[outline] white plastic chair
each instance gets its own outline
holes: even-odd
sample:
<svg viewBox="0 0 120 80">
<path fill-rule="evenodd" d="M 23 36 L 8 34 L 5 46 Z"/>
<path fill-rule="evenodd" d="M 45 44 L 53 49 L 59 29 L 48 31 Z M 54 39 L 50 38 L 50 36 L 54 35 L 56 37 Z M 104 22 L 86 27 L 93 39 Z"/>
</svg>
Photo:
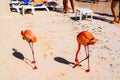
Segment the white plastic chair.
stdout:
<svg viewBox="0 0 120 80">
<path fill-rule="evenodd" d="M 76 19 L 78 15 L 80 18 L 80 22 L 82 19 L 83 15 L 85 15 L 87 19 L 88 14 L 89 15 L 91 16 L 91 21 L 93 21 L 93 11 L 91 9 L 85 8 L 80 8 L 76 9 Z"/>
</svg>

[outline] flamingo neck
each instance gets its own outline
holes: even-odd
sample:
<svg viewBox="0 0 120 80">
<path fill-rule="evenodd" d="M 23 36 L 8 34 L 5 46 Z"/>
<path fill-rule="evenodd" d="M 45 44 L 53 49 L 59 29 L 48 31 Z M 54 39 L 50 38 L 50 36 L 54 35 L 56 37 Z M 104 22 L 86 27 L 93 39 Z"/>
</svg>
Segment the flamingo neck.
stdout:
<svg viewBox="0 0 120 80">
<path fill-rule="evenodd" d="M 78 49 L 76 53 L 75 62 L 78 63 L 79 62 L 78 57 L 78 53 L 80 52 L 81 44 L 78 43 Z"/>
</svg>

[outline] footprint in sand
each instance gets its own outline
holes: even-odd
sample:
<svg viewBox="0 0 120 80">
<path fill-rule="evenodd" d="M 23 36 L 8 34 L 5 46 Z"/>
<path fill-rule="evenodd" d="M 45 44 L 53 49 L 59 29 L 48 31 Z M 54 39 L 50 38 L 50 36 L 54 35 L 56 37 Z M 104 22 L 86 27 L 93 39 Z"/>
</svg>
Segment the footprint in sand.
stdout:
<svg viewBox="0 0 120 80">
<path fill-rule="evenodd" d="M 63 76 L 66 75 L 62 72 L 53 72 L 52 75 L 57 77 L 61 76 Z"/>
<path fill-rule="evenodd" d="M 43 57 L 45 58 L 53 55 L 53 53 L 51 52 L 46 54 L 44 52 Z"/>
</svg>

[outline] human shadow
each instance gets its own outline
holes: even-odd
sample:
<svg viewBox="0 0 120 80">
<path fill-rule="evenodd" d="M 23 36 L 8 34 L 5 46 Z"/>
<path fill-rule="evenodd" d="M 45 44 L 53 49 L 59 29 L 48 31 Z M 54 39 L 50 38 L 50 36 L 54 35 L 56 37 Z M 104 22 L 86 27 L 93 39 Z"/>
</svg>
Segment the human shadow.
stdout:
<svg viewBox="0 0 120 80">
<path fill-rule="evenodd" d="M 73 62 L 71 62 L 61 57 L 55 57 L 54 60 L 60 63 L 62 63 L 68 65 L 72 66 L 73 69 L 75 65 L 75 63 Z M 73 65 L 71 65 L 71 64 L 72 64 Z M 81 66 L 81 65 L 80 64 L 80 66 Z"/>
<path fill-rule="evenodd" d="M 109 17 L 113 17 L 113 15 L 108 13 L 100 12 L 94 12 L 94 14 L 100 15 L 98 16 L 93 16 L 94 19 L 99 20 L 106 22 L 110 22 L 112 21 L 106 18 Z"/>
<path fill-rule="evenodd" d="M 100 20 L 105 22 L 109 22 L 112 21 L 108 19 L 100 16 L 93 16 L 93 19 L 98 20 Z"/>
<path fill-rule="evenodd" d="M 76 1 L 80 2 L 84 2 L 87 3 L 85 2 L 90 3 L 94 3 L 94 0 L 76 0 Z M 106 2 L 108 1 L 101 0 L 98 2 Z"/>
<path fill-rule="evenodd" d="M 31 67 L 33 68 L 33 67 L 30 63 L 31 61 L 25 57 L 24 56 L 21 52 L 18 52 L 15 48 L 11 49 L 14 51 L 13 54 L 13 56 L 23 61 Z"/>
<path fill-rule="evenodd" d="M 77 0 L 75 1 L 82 2 L 89 3 L 93 3 L 93 0 Z"/>
<path fill-rule="evenodd" d="M 111 14 L 103 13 L 97 12 L 93 12 L 96 14 L 101 15 L 99 16 L 104 16 L 113 17 L 113 15 Z"/>
</svg>

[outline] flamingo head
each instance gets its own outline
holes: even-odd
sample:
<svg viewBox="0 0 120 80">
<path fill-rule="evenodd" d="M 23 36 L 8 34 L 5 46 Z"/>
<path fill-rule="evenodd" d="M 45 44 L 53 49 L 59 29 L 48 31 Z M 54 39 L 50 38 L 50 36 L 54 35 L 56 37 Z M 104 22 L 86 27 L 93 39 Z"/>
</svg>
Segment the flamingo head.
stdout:
<svg viewBox="0 0 120 80">
<path fill-rule="evenodd" d="M 79 33 L 77 37 L 77 41 L 85 46 L 96 44 L 95 43 L 99 40 L 97 39 L 92 35 L 93 34 L 87 31 L 83 31 Z"/>
<path fill-rule="evenodd" d="M 90 39 L 88 43 L 88 45 L 93 45 L 99 40 L 94 37 Z"/>
</svg>

